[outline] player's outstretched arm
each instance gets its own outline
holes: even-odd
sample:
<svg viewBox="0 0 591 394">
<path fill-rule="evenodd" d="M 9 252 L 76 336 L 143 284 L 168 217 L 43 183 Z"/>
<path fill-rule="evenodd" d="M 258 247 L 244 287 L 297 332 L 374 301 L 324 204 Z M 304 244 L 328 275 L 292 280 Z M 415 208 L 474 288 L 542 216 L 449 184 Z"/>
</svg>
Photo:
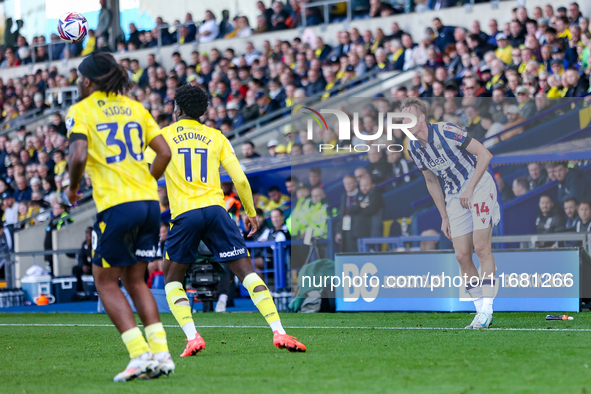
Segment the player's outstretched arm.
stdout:
<svg viewBox="0 0 591 394">
<path fill-rule="evenodd" d="M 249 219 L 246 225 L 250 224 L 250 228 L 249 237 L 253 235 L 257 230 L 256 213 L 250 185 L 247 178 L 239 164 L 238 160 L 233 160 L 228 163 L 224 164 L 224 167 L 233 181 L 241 201 L 245 208 L 245 211 Z"/>
<path fill-rule="evenodd" d="M 448 216 L 445 206 L 445 198 L 438 179 L 436 175 L 430 170 L 426 170 L 422 172 L 425 178 L 427 187 L 429 192 L 433 199 L 442 219 L 442 226 L 441 230 L 447 238 L 451 239 L 451 235 Z"/>
<path fill-rule="evenodd" d="M 488 149 L 483 146 L 480 142 L 472 138 L 466 148 L 466 150 L 477 157 L 477 162 L 474 173 L 466 190 L 460 196 L 460 204 L 466 209 L 470 209 L 471 199 L 475 189 L 488 167 L 493 156 Z"/>
<path fill-rule="evenodd" d="M 88 144 L 87 139 L 79 138 L 72 141 L 72 138 L 69 149 L 69 168 L 70 184 L 66 191 L 69 201 L 73 204 L 83 196 L 77 194 L 81 180 L 84 174 L 86 164 L 88 155 Z"/>
<path fill-rule="evenodd" d="M 162 135 L 158 135 L 150 141 L 149 146 L 156 154 L 156 156 L 150 168 L 151 175 L 157 180 L 163 175 L 165 171 L 167 166 L 171 159 L 171 152 L 169 147 L 166 141 Z"/>
</svg>

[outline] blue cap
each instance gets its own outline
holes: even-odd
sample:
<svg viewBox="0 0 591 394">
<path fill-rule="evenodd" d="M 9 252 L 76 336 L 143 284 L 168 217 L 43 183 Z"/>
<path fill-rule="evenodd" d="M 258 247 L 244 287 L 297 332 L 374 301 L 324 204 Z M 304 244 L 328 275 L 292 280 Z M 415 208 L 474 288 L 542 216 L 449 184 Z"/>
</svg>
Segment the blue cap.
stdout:
<svg viewBox="0 0 591 394">
<path fill-rule="evenodd" d="M 255 100 L 257 100 L 266 96 L 267 95 L 263 92 L 265 91 L 260 90 L 258 91 L 257 92 L 255 96 Z"/>
<path fill-rule="evenodd" d="M 11 198 L 13 197 L 13 193 L 9 191 L 4 191 L 6 192 L 2 193 L 2 199 Z"/>
</svg>

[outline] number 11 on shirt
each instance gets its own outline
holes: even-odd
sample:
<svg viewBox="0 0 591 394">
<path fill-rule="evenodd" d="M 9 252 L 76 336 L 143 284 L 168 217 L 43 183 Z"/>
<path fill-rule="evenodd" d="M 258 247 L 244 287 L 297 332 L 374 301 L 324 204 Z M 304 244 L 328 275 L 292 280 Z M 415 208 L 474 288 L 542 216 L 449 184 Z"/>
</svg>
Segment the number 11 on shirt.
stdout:
<svg viewBox="0 0 591 394">
<path fill-rule="evenodd" d="M 178 153 L 184 155 L 185 179 L 189 182 L 193 182 L 192 173 L 192 153 L 193 153 L 191 148 L 179 148 Z M 207 149 L 199 148 L 194 148 L 194 153 L 200 156 L 201 161 L 200 166 L 200 174 L 201 182 L 207 183 Z"/>
</svg>

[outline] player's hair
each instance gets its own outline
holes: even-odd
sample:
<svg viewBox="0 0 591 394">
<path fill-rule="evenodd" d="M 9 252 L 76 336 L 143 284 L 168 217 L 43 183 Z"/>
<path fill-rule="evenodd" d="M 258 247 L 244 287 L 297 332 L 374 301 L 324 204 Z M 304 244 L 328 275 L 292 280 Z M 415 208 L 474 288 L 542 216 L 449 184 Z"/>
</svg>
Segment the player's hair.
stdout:
<svg viewBox="0 0 591 394">
<path fill-rule="evenodd" d="M 587 205 L 590 209 L 591 207 L 591 201 L 584 201 L 586 200 L 580 202 L 582 203 L 579 204 L 579 208 L 582 205 Z"/>
<path fill-rule="evenodd" d="M 256 216 L 263 216 L 264 218 L 264 211 L 260 208 L 255 208 Z"/>
<path fill-rule="evenodd" d="M 321 175 L 321 169 L 318 167 L 313 167 L 308 171 L 311 173 L 317 173 L 315 174 Z"/>
<path fill-rule="evenodd" d="M 244 141 L 243 144 L 245 144 L 249 145 L 254 149 L 255 147 L 254 143 L 252 141 L 248 140 L 249 141 Z"/>
<path fill-rule="evenodd" d="M 179 108 L 188 116 L 196 120 L 206 113 L 208 105 L 208 96 L 203 89 L 197 86 L 187 85 L 183 85 L 176 88 L 175 93 L 175 101 Z"/>
<path fill-rule="evenodd" d="M 100 52 L 92 55 L 95 64 L 101 69 L 110 68 L 108 72 L 102 75 L 93 78 L 92 81 L 97 85 L 97 89 L 108 94 L 124 94 L 130 86 L 130 83 L 127 72 L 123 67 L 123 66 L 116 62 L 111 54 Z"/>
<path fill-rule="evenodd" d="M 270 187 L 269 187 L 267 191 L 268 193 L 271 192 L 275 191 L 280 192 L 280 188 L 277 186 L 272 186 Z"/>
<path fill-rule="evenodd" d="M 427 107 L 425 103 L 419 98 L 413 97 L 408 97 L 404 99 L 402 103 L 401 110 L 408 108 L 413 107 L 419 112 L 426 116 L 427 116 Z"/>
<path fill-rule="evenodd" d="M 579 205 L 578 201 L 575 197 L 571 196 L 572 197 L 567 197 L 563 202 L 563 204 L 567 204 L 565 203 L 572 201 L 576 204 L 574 205 Z"/>
</svg>

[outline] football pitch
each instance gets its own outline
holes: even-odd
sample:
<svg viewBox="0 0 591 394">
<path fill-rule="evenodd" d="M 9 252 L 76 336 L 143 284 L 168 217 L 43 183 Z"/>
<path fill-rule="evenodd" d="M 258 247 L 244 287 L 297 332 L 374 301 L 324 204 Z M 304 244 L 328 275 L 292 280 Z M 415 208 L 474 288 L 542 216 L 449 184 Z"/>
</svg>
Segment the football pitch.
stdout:
<svg viewBox="0 0 591 394">
<path fill-rule="evenodd" d="M 297 337 L 309 348 L 306 353 L 291 353 L 273 348 L 271 331 L 258 313 L 194 314 L 196 323 L 207 344 L 206 349 L 196 356 L 182 359 L 178 356 L 184 348 L 184 336 L 171 314 L 162 315 L 176 367 L 175 375 L 150 381 L 112 382 L 113 376 L 124 369 L 129 358 L 117 332 L 106 315 L 86 314 L 0 314 L 0 392 L 5 393 L 274 393 L 282 392 L 447 393 L 537 393 L 544 392 L 591 393 L 591 313 L 578 313 L 573 321 L 545 321 L 545 313 L 495 313 L 494 329 L 480 331 L 460 329 L 472 321 L 473 315 L 454 313 L 281 314 L 288 333 Z"/>
</svg>

